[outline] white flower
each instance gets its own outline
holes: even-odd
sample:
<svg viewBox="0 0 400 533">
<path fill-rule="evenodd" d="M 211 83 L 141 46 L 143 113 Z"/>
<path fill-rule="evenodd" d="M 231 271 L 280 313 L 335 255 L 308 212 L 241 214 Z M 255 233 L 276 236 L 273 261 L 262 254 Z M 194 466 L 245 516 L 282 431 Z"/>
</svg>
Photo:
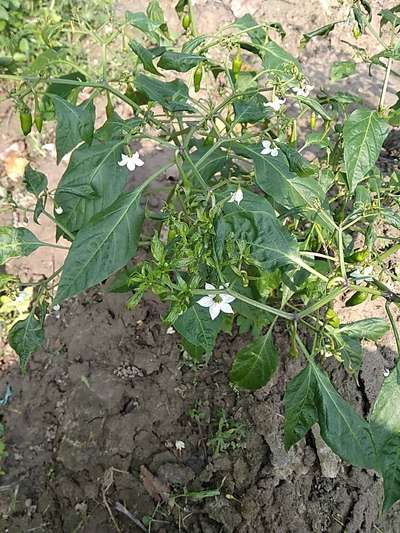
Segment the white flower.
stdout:
<svg viewBox="0 0 400 533">
<path fill-rule="evenodd" d="M 55 208 L 55 213 L 59 215 L 61 215 L 63 212 L 63 208 L 60 206 L 59 206 Z"/>
<path fill-rule="evenodd" d="M 227 203 L 231 203 L 235 202 L 239 205 L 240 203 L 243 199 L 243 193 L 239 185 L 237 189 L 234 193 L 232 193 L 230 198 Z"/>
<path fill-rule="evenodd" d="M 140 159 L 140 155 L 139 152 L 135 152 L 132 156 L 128 156 L 124 154 L 121 154 L 121 161 L 117 162 L 119 166 L 127 166 L 128 170 L 133 171 L 135 170 L 136 166 L 140 167 L 144 165 L 144 162 Z"/>
<path fill-rule="evenodd" d="M 279 149 L 280 148 L 276 147 L 271 148 L 271 141 L 267 140 L 263 141 L 262 140 L 263 149 L 261 152 L 262 155 L 270 155 L 274 157 L 278 155 Z"/>
<path fill-rule="evenodd" d="M 185 450 L 185 444 L 184 442 L 180 440 L 176 440 L 175 443 L 175 447 L 180 453 L 184 448 Z"/>
<path fill-rule="evenodd" d="M 276 96 L 272 102 L 263 103 L 265 107 L 270 107 L 275 111 L 279 111 L 280 107 L 286 102 L 286 99 L 280 99 L 277 97 Z"/>
<path fill-rule="evenodd" d="M 175 329 L 171 326 L 169 327 L 168 328 L 166 332 L 167 335 L 171 335 L 175 333 Z"/>
<path fill-rule="evenodd" d="M 309 96 L 309 95 L 314 88 L 314 86 L 306 84 L 302 87 L 293 87 L 292 90 L 297 96 L 302 96 L 306 97 Z"/>
<path fill-rule="evenodd" d="M 383 374 L 385 378 L 389 376 L 390 374 L 390 370 L 388 368 L 384 368 Z"/>
<path fill-rule="evenodd" d="M 60 307 L 61 308 L 59 304 L 57 304 L 53 306 L 53 310 L 56 312 L 60 311 Z"/>
<path fill-rule="evenodd" d="M 206 296 L 202 298 L 197 302 L 200 306 L 209 308 L 210 317 L 213 320 L 218 317 L 221 311 L 228 314 L 233 314 L 234 312 L 230 304 L 236 299 L 230 295 L 225 293 L 220 294 L 213 294 Z M 205 289 L 210 290 L 215 290 L 215 288 L 212 284 L 206 283 L 205 285 Z M 224 289 L 224 287 L 220 285 L 219 289 Z"/>
<path fill-rule="evenodd" d="M 373 281 L 373 277 L 372 279 L 371 275 L 373 272 L 373 268 L 374 267 L 370 266 L 363 269 L 364 270 L 357 269 L 354 271 L 350 273 L 350 277 L 354 278 L 355 280 L 355 284 L 359 285 L 360 284 L 364 281 Z"/>
</svg>

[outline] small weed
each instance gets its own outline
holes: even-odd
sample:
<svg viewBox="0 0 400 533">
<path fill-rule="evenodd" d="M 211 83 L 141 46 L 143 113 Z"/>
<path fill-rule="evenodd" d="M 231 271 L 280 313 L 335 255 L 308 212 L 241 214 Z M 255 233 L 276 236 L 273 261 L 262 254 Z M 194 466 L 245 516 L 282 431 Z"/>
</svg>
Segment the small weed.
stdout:
<svg viewBox="0 0 400 533">
<path fill-rule="evenodd" d="M 244 441 L 246 436 L 247 430 L 245 426 L 241 423 L 232 418 L 227 417 L 224 410 L 222 408 L 218 414 L 218 424 L 217 429 L 213 437 L 208 440 L 207 444 L 211 449 L 215 457 L 223 453 L 245 447 Z"/>
</svg>

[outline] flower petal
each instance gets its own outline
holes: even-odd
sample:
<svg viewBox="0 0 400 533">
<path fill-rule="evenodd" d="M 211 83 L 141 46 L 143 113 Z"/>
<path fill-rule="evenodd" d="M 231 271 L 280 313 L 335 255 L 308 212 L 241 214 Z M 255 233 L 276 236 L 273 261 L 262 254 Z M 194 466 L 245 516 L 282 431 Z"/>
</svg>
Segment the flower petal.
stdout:
<svg viewBox="0 0 400 533">
<path fill-rule="evenodd" d="M 268 155 L 270 153 L 270 149 L 265 148 L 265 150 L 264 148 L 261 152 L 261 155 Z"/>
<path fill-rule="evenodd" d="M 136 163 L 130 158 L 128 162 L 127 163 L 127 167 L 130 171 L 134 171 L 136 166 Z"/>
<path fill-rule="evenodd" d="M 220 294 L 220 296 L 223 304 L 224 303 L 230 303 L 234 301 L 235 299 L 235 297 L 234 297 L 229 294 L 223 293 L 224 294 Z"/>
<path fill-rule="evenodd" d="M 221 309 L 221 303 L 214 302 L 212 306 L 210 308 L 209 306 L 209 311 L 211 319 L 213 320 L 219 316 Z"/>
<path fill-rule="evenodd" d="M 214 290 L 216 289 L 215 286 L 209 283 L 205 283 L 205 289 L 208 290 Z"/>
<path fill-rule="evenodd" d="M 242 188 L 238 188 L 238 189 L 235 194 L 235 200 L 239 206 L 240 203 L 243 199 L 243 193 L 241 189 Z"/>
<path fill-rule="evenodd" d="M 271 145 L 271 141 L 267 140 L 264 140 L 263 139 L 262 144 L 265 149 L 269 149 Z"/>
<path fill-rule="evenodd" d="M 214 299 L 209 296 L 205 296 L 196 302 L 201 306 L 204 307 L 211 307 L 214 303 Z"/>
<path fill-rule="evenodd" d="M 270 151 L 270 155 L 274 157 L 276 157 L 278 154 L 279 150 L 278 148 L 274 148 Z"/>
<path fill-rule="evenodd" d="M 234 312 L 230 304 L 226 302 L 222 301 L 219 305 L 220 309 L 225 313 L 230 314 L 234 314 Z"/>
<path fill-rule="evenodd" d="M 144 161 L 139 158 L 136 161 L 136 165 L 140 167 L 144 165 Z"/>
</svg>

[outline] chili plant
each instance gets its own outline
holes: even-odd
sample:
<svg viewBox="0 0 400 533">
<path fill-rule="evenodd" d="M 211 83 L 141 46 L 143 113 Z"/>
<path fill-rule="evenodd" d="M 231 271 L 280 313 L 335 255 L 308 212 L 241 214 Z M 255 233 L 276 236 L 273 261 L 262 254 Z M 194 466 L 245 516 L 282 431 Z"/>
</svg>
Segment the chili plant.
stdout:
<svg viewBox="0 0 400 533">
<path fill-rule="evenodd" d="M 40 102 L 56 119 L 56 144 L 58 161 L 72 151 L 68 165 L 54 194 L 48 190 L 46 175 L 28 166 L 24 179 L 28 191 L 37 197 L 33 220 L 48 217 L 54 221 L 57 236 L 71 242 L 64 265 L 48 279 L 36 284 L 29 316 L 13 325 L 8 338 L 25 368 L 31 354 L 43 344 L 43 325 L 49 305 L 58 305 L 114 275 L 110 289 L 131 292 L 128 304 L 132 309 L 148 290 L 170 305 L 163 322 L 180 334 L 184 348 L 198 362 L 211 355 L 219 332 L 230 332 L 234 326 L 243 334 L 250 331 L 254 338 L 235 355 L 229 375 L 233 386 L 253 391 L 267 384 L 280 364 L 273 334 L 277 323 L 286 328 L 291 344 L 291 357 L 304 360 L 304 368 L 289 384 L 285 394 L 285 444 L 288 449 L 301 440 L 314 424 L 319 424 L 322 438 L 340 458 L 358 467 L 374 469 L 384 477 L 385 510 L 400 498 L 400 366 L 396 366 L 385 380 L 368 419 L 364 419 L 334 388 L 325 369 L 329 354 L 356 378 L 362 365 L 362 339 L 378 340 L 391 326 L 399 347 L 400 342 L 393 313 L 400 301 L 395 289 L 396 275 L 387 260 L 400 248 L 394 231 L 400 229 L 399 172 L 383 176 L 376 164 L 391 126 L 398 124 L 400 100 L 390 108 L 384 104 L 394 62 L 400 59 L 398 32 L 400 7 L 380 11 L 380 29 L 371 27 L 371 11 L 367 0 L 351 2 L 348 18 L 356 38 L 365 32 L 375 38 L 382 50 L 373 56 L 354 44 L 355 56 L 369 64 L 372 72 L 384 68 L 384 79 L 377 107 L 368 107 L 361 98 L 350 93 L 315 89 L 304 75 L 300 62 L 283 48 L 284 29 L 276 22 L 257 23 L 249 14 L 220 29 L 215 35 L 197 35 L 190 0 L 180 0 L 175 8 L 183 24 L 182 36 L 172 37 L 157 0 L 151 0 L 146 13 L 127 13 L 123 33 L 134 27 L 142 37 L 129 40 L 131 66 L 123 82 L 108 79 L 106 54 L 97 79 L 88 79 L 79 71 L 57 77 L 1 75 L 16 85 L 12 97 L 17 100 L 25 125 L 33 102 Z M 0 260 L 26 255 L 44 245 L 26 228 L 2 227 L 0 235 Z M 146 139 L 170 153 L 170 160 L 132 190 L 126 190 L 129 172 L 144 165 L 150 156 L 141 154 L 136 146 Z M 388 319 L 372 318 L 342 324 L 334 303 L 345 300 L 348 307 L 376 297 L 384 298 Z M 145 204 L 149 186 L 174 166 L 178 176 L 157 212 Z M 359 63 L 347 61 L 333 64 L 330 76 L 337 81 L 355 72 Z M 303 35 L 302 45 L 331 33 L 337 22 Z M 128 104 L 132 117 L 124 119 L 115 112 L 114 104 L 119 100 Z M 107 121 L 95 129 L 96 111 L 106 103 Z M 148 250 L 145 260 L 131 262 L 140 246 Z M 383 241 L 380 233 L 383 223 L 394 229 Z"/>
</svg>

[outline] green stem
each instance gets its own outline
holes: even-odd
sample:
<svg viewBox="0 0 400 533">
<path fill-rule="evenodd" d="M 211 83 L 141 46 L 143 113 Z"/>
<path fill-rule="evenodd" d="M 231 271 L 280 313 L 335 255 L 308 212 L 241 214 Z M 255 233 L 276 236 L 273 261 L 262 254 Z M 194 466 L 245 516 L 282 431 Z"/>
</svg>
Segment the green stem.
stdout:
<svg viewBox="0 0 400 533">
<path fill-rule="evenodd" d="M 392 329 L 396 344 L 398 354 L 397 354 L 399 359 L 400 355 L 400 336 L 395 319 L 390 309 L 390 302 L 387 301 L 385 304 L 385 309 L 391 324 Z"/>
<path fill-rule="evenodd" d="M 42 213 L 48 218 L 54 222 L 63 232 L 63 233 L 69 237 L 72 242 L 75 238 L 73 234 L 61 223 L 55 219 L 52 215 L 45 210 L 43 210 Z"/>
<path fill-rule="evenodd" d="M 343 228 L 339 226 L 338 231 L 338 243 L 339 255 L 339 259 L 341 274 L 344 280 L 347 282 L 347 278 L 345 262 L 344 258 L 343 239 Z"/>
<path fill-rule="evenodd" d="M 196 22 L 193 8 L 192 1 L 193 0 L 188 0 L 188 4 L 189 14 L 191 22 L 191 26 L 193 38 L 194 37 L 197 35 Z"/>
<path fill-rule="evenodd" d="M 386 95 L 392 64 L 392 58 L 388 58 L 383 86 L 382 87 L 378 108 L 378 110 L 382 111 L 384 107 L 384 103 Z"/>
<path fill-rule="evenodd" d="M 345 287 L 338 287 L 320 299 L 313 304 L 300 311 L 297 316 L 300 318 L 302 318 L 311 314 L 315 311 L 319 309 L 335 299 L 346 290 Z"/>
</svg>

